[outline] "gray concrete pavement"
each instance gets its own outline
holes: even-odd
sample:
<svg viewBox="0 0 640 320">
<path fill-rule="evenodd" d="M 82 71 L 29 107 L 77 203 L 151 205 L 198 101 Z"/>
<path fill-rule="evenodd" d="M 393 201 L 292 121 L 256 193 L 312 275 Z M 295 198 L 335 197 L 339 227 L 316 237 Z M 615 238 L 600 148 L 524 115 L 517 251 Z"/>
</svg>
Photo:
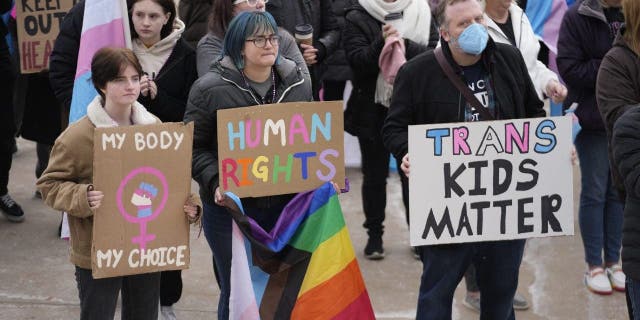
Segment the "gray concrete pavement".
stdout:
<svg viewBox="0 0 640 320">
<path fill-rule="evenodd" d="M 44 206 L 42 201 L 34 198 L 35 144 L 19 139 L 19 151 L 14 158 L 14 166 L 11 173 L 10 193 L 26 211 L 25 223 L 13 224 L 0 216 L 0 320 L 27 319 L 78 319 L 79 309 L 73 266 L 68 262 L 68 243 L 57 238 L 57 228 L 60 218 L 59 214 Z M 582 246 L 576 219 L 576 236 L 529 240 L 522 265 L 519 291 L 528 298 L 532 305 L 531 310 L 516 312 L 517 319 L 627 319 L 624 294 L 615 292 L 610 296 L 600 296 L 590 293 L 583 284 L 584 263 Z M 407 229 L 404 219 L 398 176 L 393 174 L 389 180 L 388 214 L 384 239 L 387 256 L 383 261 L 368 261 L 361 255 L 367 236 L 362 227 L 363 216 L 359 191 L 361 180 L 359 170 L 350 168 L 347 173 L 351 182 L 352 192 L 340 196 L 349 229 L 370 296 L 378 319 L 410 319 L 414 318 L 421 266 L 409 250 Z M 198 238 L 198 230 L 192 227 L 191 240 L 191 268 L 183 272 L 184 287 L 182 299 L 175 306 L 179 319 L 215 319 L 218 291 L 213 276 L 210 251 L 203 234 Z M 454 319 L 477 319 L 478 315 L 462 306 L 465 284 L 461 284 L 456 292 L 454 306 Z M 576 198 L 579 192 L 578 173 L 576 169 Z"/>
</svg>

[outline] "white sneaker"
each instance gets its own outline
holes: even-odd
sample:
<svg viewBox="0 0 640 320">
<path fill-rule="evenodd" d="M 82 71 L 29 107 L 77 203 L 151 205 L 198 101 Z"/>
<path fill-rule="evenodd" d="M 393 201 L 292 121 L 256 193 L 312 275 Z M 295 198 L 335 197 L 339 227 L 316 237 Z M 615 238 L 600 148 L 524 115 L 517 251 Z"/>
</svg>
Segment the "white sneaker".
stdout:
<svg viewBox="0 0 640 320">
<path fill-rule="evenodd" d="M 585 283 L 588 289 L 597 294 L 608 295 L 612 293 L 611 283 L 605 274 L 605 272 L 601 266 L 585 272 Z"/>
<path fill-rule="evenodd" d="M 173 306 L 161 306 L 161 320 L 176 320 L 176 316 L 174 312 Z"/>
<path fill-rule="evenodd" d="M 606 274 L 610 282 L 612 288 L 617 291 L 625 292 L 625 283 L 626 277 L 619 264 L 616 264 L 606 268 Z"/>
</svg>

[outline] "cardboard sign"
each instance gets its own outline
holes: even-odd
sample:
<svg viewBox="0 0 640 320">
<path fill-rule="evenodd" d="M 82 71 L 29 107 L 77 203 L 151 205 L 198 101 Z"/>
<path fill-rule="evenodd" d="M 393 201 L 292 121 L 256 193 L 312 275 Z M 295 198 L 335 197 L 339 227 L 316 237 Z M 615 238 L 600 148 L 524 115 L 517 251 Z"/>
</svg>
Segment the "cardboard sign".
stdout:
<svg viewBox="0 0 640 320">
<path fill-rule="evenodd" d="M 164 124 L 110 128 L 96 128 L 94 135 L 94 188 L 105 193 L 101 204 L 94 216 L 92 256 L 92 272 L 94 278 L 100 278 L 188 268 L 190 263 L 189 244 L 189 226 L 183 207 L 190 193 L 193 124 L 166 123 Z"/>
<path fill-rule="evenodd" d="M 36 73 L 49 68 L 49 58 L 56 38 L 59 32 L 62 21 L 66 14 L 78 0 L 21 0 L 16 2 L 16 16 L 19 56 L 21 69 L 21 73 Z"/>
<path fill-rule="evenodd" d="M 311 190 L 318 187 L 327 181 L 333 181 L 344 188 L 344 149 L 342 101 L 331 102 L 301 102 L 277 104 L 218 110 L 217 115 L 217 130 L 219 173 L 219 183 L 222 191 L 230 191 L 241 197 L 252 197 L 292 193 Z"/>
<path fill-rule="evenodd" d="M 571 119 L 567 117 L 546 118 L 409 126 L 410 186 L 410 234 L 412 246 L 451 243 L 487 241 L 568 235 L 573 235 L 573 170 L 571 162 Z"/>
</svg>

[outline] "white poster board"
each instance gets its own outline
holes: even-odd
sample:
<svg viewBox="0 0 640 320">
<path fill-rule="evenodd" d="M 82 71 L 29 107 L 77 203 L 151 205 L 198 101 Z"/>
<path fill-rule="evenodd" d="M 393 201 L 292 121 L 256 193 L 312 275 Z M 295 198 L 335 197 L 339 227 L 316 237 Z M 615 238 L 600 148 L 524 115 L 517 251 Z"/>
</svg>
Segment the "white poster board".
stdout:
<svg viewBox="0 0 640 320">
<path fill-rule="evenodd" d="M 569 235 L 574 235 L 573 210 L 573 171 L 571 161 L 572 140 L 570 117 L 544 118 L 409 126 L 410 186 L 410 241 L 412 246 L 468 242 L 488 241 Z"/>
</svg>

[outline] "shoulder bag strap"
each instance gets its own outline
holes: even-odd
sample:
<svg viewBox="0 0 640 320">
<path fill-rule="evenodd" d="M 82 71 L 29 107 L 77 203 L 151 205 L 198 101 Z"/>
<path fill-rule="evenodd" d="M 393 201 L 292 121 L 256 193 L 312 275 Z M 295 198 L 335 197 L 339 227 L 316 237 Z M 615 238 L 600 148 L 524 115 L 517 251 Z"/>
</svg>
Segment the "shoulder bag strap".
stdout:
<svg viewBox="0 0 640 320">
<path fill-rule="evenodd" d="M 454 72 L 451 66 L 444 55 L 441 47 L 439 47 L 434 50 L 435 57 L 445 74 L 452 83 L 460 92 L 464 96 L 466 101 L 472 106 L 481 114 L 484 119 L 489 120 L 494 120 L 494 117 L 490 113 L 478 100 L 471 91 Z"/>
</svg>

